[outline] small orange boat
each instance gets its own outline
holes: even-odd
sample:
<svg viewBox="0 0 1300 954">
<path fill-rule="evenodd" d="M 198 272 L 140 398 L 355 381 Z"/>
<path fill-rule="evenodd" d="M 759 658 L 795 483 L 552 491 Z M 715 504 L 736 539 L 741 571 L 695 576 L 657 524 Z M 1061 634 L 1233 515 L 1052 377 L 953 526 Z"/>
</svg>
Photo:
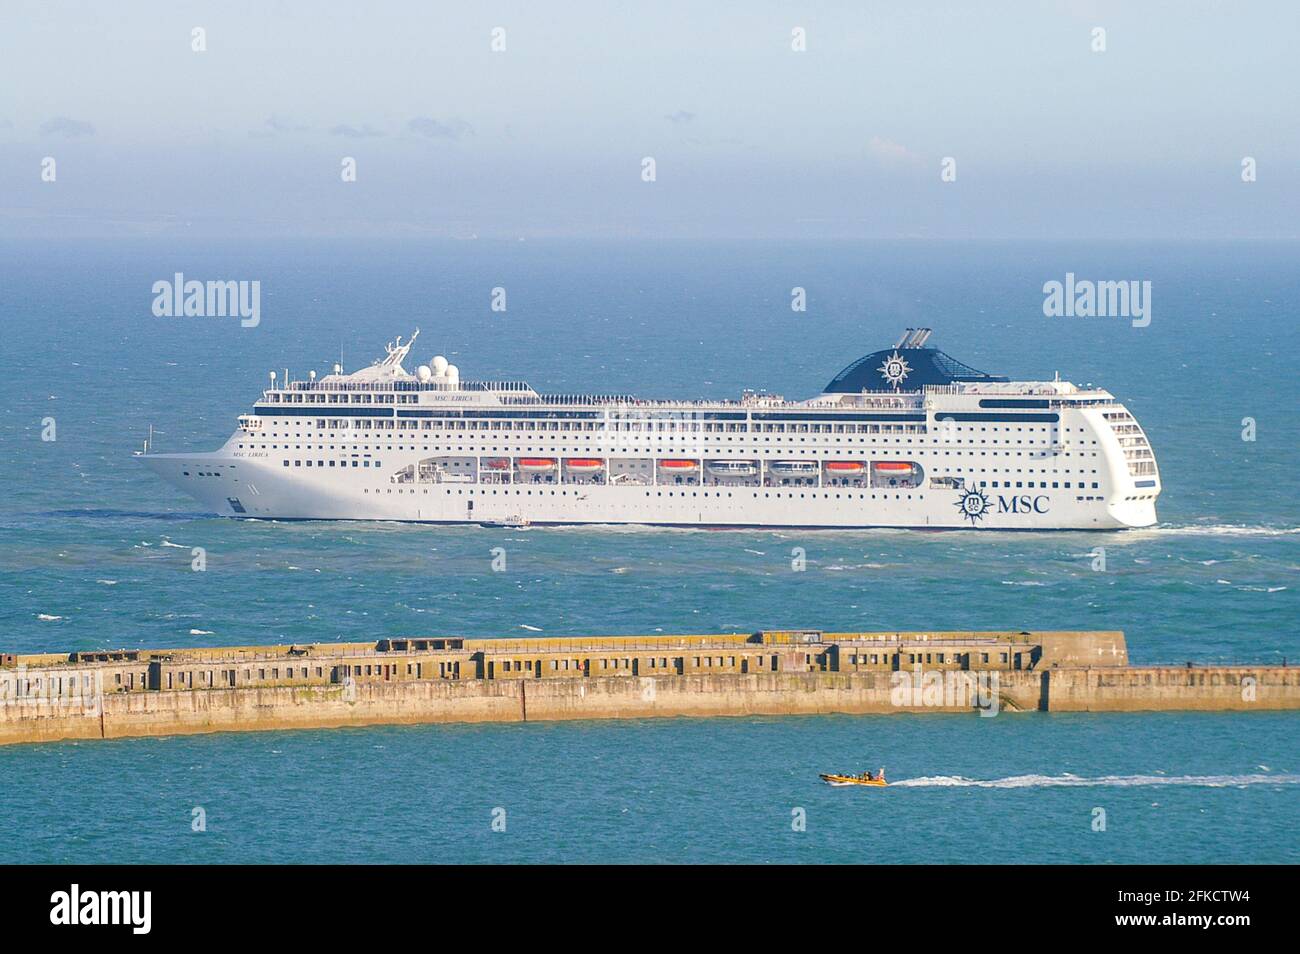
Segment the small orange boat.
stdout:
<svg viewBox="0 0 1300 954">
<path fill-rule="evenodd" d="M 888 784 L 884 777 L 884 770 L 882 769 L 876 774 L 865 772 L 859 775 L 823 774 L 819 776 L 822 780 L 833 786 L 844 786 L 853 785 L 875 787 L 884 787 Z"/>
</svg>

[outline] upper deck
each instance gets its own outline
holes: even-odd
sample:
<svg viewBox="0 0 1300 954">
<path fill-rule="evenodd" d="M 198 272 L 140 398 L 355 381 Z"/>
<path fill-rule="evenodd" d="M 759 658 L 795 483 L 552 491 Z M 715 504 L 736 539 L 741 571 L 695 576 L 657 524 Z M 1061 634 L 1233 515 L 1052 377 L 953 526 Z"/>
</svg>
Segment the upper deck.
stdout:
<svg viewBox="0 0 1300 954">
<path fill-rule="evenodd" d="M 893 350 L 876 352 L 854 362 L 832 380 L 820 395 L 806 400 L 786 400 L 782 395 L 747 391 L 738 399 L 650 399 L 628 394 L 545 394 L 521 380 L 460 380 L 459 370 L 440 355 L 411 375 L 401 365 L 419 331 L 405 344 L 389 344 L 386 359 L 347 375 L 336 365 L 334 374 L 318 379 L 313 371 L 307 380 L 287 380 L 278 386 L 275 373 L 256 410 L 280 410 L 290 405 L 319 406 L 322 414 L 339 405 L 434 408 L 579 410 L 590 409 L 689 412 L 732 412 L 739 416 L 757 410 L 846 412 L 850 411 L 915 412 L 944 407 L 1043 410 L 1115 404 L 1112 394 L 1099 388 L 1079 388 L 1066 381 L 1016 381 L 980 372 L 924 344 L 929 330 L 909 329 Z"/>
<path fill-rule="evenodd" d="M 415 381 L 367 382 L 325 380 L 290 381 L 284 387 L 264 389 L 258 404 L 320 406 L 323 412 L 333 405 L 383 405 L 429 407 L 446 406 L 492 408 L 630 408 L 684 410 L 802 410 L 845 411 L 865 409 L 887 411 L 916 411 L 944 403 L 943 398 L 975 397 L 980 407 L 1054 409 L 1115 404 L 1113 394 L 1101 388 L 1078 388 L 1067 382 L 1013 382 L 928 385 L 916 391 L 865 391 L 853 394 L 825 394 L 806 400 L 788 400 L 778 395 L 747 394 L 738 399 L 653 399 L 624 394 L 549 394 L 536 392 L 526 382 L 492 381 L 460 381 L 453 388 Z"/>
</svg>

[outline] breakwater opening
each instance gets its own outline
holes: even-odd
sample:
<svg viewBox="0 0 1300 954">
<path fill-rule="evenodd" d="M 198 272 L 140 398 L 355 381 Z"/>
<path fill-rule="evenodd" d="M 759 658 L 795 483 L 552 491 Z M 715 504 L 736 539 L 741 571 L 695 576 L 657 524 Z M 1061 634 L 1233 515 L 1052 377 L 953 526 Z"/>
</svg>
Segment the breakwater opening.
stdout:
<svg viewBox="0 0 1300 954">
<path fill-rule="evenodd" d="M 1124 634 L 1116 631 L 1051 631 L 831 633 L 814 630 L 771 630 L 745 634 L 474 639 L 457 637 L 391 637 L 372 642 L 161 650 L 80 651 L 64 654 L 0 655 L 0 743 L 374 724 L 844 713 L 977 712 L 982 716 L 1047 711 L 1239 710 L 1300 708 L 1300 669 L 1276 666 L 1130 666 Z"/>
</svg>

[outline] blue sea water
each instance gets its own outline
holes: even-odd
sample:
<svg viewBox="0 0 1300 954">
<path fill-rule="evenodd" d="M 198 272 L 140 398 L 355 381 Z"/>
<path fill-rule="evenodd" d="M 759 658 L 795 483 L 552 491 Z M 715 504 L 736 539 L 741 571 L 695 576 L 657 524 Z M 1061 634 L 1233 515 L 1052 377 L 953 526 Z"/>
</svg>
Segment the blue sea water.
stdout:
<svg viewBox="0 0 1300 954">
<path fill-rule="evenodd" d="M 1135 662 L 1293 661 L 1300 658 L 1299 376 L 1300 246 L 1289 244 L 334 242 L 133 241 L 0 244 L 0 650 L 20 651 L 366 639 L 399 634 L 519 635 L 827 629 L 1123 628 Z M 866 861 L 1296 861 L 1300 716 L 1266 714 L 907 716 L 389 728 L 0 748 L 0 861 Z M 977 367 L 1018 377 L 1061 377 L 1108 387 L 1138 415 L 1158 455 L 1165 488 L 1156 529 L 1118 533 L 721 532 L 620 528 L 497 530 L 349 523 L 258 523 L 209 518 L 130 458 L 152 422 L 158 450 L 217 447 L 275 369 L 354 368 L 381 356 L 383 342 L 420 326 L 419 359 L 443 352 L 470 378 L 524 378 L 540 390 L 734 398 L 746 386 L 809 397 L 845 365 L 916 324 L 936 328 L 933 343 Z M 180 271 L 189 277 L 261 280 L 262 323 L 153 317 L 151 285 Z M 1079 278 L 1151 280 L 1154 320 L 1144 329 L 1120 319 L 1047 319 L 1041 312 L 1043 282 Z M 816 772 L 876 766 L 913 783 L 877 793 L 822 788 Z M 400 839 L 354 837 L 405 811 L 416 820 Z M 792 287 L 807 288 L 808 312 L 790 311 Z M 190 833 L 193 807 L 206 808 L 208 832 Z M 492 808 L 507 809 L 507 833 L 489 830 Z M 207 549 L 207 572 L 190 571 L 193 546 Z M 508 311 L 488 310 L 495 286 L 507 289 Z M 490 571 L 494 546 L 507 548 L 507 572 Z M 791 810 L 807 809 L 807 831 L 791 831 Z M 1107 831 L 1091 831 L 1092 809 L 1107 810 Z M 806 551 L 807 570 L 792 570 L 793 548 Z M 1105 547 L 1106 571 L 1092 570 L 1095 548 Z"/>
</svg>

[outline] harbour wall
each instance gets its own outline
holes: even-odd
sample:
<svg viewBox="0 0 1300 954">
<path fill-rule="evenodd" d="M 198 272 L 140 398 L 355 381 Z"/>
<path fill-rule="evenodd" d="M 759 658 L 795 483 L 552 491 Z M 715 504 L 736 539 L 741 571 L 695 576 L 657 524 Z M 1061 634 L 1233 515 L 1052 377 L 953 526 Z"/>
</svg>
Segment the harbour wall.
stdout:
<svg viewBox="0 0 1300 954">
<path fill-rule="evenodd" d="M 1047 671 L 1042 709 L 1056 712 L 1086 711 L 1090 712 L 1164 710 L 1248 711 L 1257 710 L 1300 709 L 1300 668 L 1275 666 L 1165 666 L 1126 667 L 1111 669 L 1055 669 Z"/>
<path fill-rule="evenodd" d="M 822 714 L 1071 712 L 1300 709 L 1300 668 L 1254 666 L 1130 667 L 1122 633 L 837 634 L 800 631 L 732 637 L 615 637 L 584 639 L 389 641 L 372 644 L 239 648 L 9 657 L 0 672 L 0 743 L 389 724 Z"/>
</svg>

